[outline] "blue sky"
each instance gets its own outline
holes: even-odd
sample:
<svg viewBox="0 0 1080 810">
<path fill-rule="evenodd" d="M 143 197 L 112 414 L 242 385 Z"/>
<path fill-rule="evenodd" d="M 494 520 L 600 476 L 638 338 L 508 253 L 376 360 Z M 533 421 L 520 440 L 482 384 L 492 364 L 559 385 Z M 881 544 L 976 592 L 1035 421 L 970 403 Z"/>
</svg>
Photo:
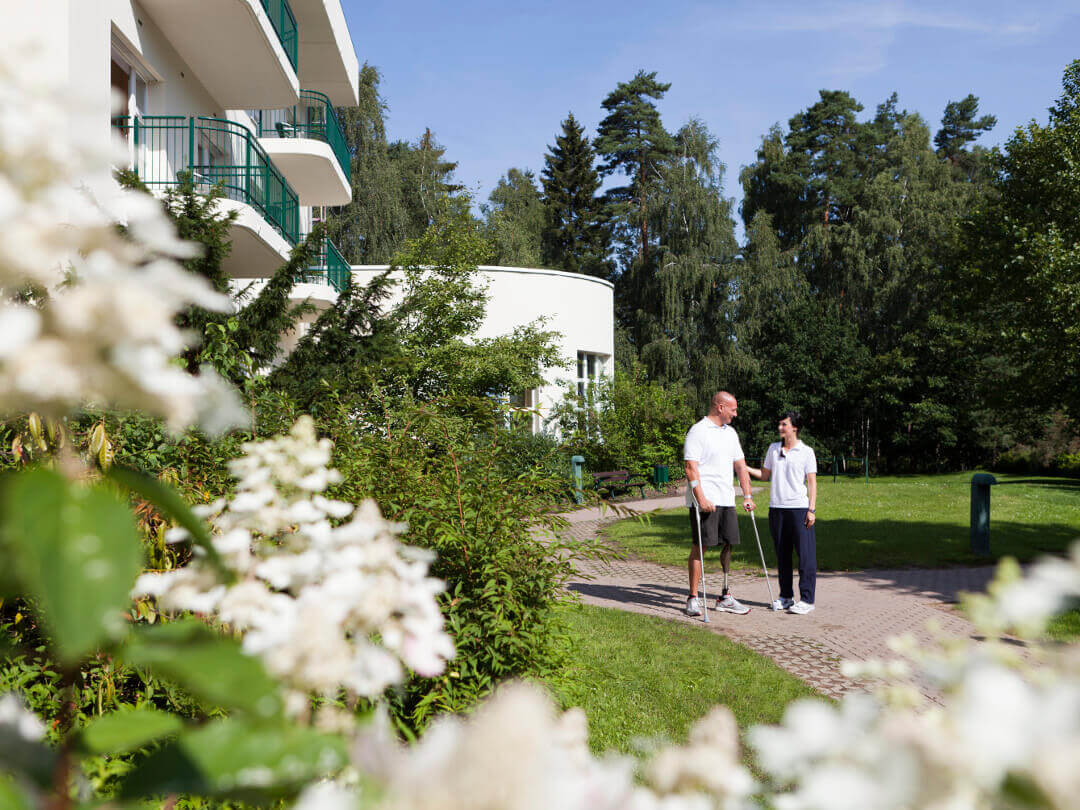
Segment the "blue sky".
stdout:
<svg viewBox="0 0 1080 810">
<path fill-rule="evenodd" d="M 996 114 L 999 125 L 981 140 L 985 145 L 1003 144 L 1014 128 L 1034 118 L 1045 123 L 1047 108 L 1059 94 L 1062 70 L 1080 54 L 1080 4 L 1073 0 L 946 2 L 742 2 L 619 2 L 582 0 L 535 3 L 342 0 L 357 54 L 382 72 L 390 138 L 414 140 L 429 126 L 459 166 L 457 176 L 482 201 L 509 167 L 541 169 L 544 153 L 570 110 L 593 134 L 603 112 L 599 102 L 619 83 L 645 68 L 673 86 L 659 106 L 667 129 L 675 130 L 691 116 L 700 117 L 720 140 L 727 196 L 739 198 L 738 169 L 751 161 L 762 134 L 816 101 L 820 89 L 846 89 L 865 106 L 864 118 L 895 89 L 902 109 L 920 112 L 935 133 L 945 104 L 974 92 L 980 99 L 980 112 Z"/>
</svg>

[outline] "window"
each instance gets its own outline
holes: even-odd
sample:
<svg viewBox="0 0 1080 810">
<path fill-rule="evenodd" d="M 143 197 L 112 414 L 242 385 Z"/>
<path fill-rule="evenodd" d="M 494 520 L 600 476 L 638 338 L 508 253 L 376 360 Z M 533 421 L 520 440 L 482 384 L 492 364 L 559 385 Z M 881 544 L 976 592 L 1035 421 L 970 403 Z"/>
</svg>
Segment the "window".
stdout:
<svg viewBox="0 0 1080 810">
<path fill-rule="evenodd" d="M 599 377 L 603 375 L 606 356 L 587 352 L 579 351 L 577 355 L 577 391 L 579 396 L 584 398 L 589 385 L 596 382 Z"/>
</svg>

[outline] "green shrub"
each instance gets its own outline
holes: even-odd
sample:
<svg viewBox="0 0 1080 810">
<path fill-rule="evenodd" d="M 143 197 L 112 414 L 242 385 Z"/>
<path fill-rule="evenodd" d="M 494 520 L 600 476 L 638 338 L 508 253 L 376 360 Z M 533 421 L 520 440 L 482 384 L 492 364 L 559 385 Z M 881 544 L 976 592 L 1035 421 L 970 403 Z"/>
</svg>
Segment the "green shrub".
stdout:
<svg viewBox="0 0 1080 810">
<path fill-rule="evenodd" d="M 559 431 L 568 450 L 585 457 L 587 470 L 626 469 L 633 473 L 649 475 L 654 464 L 667 464 L 675 474 L 681 467 L 682 447 L 686 432 L 700 416 L 695 414 L 684 389 L 647 380 L 643 367 L 637 365 L 629 373 L 617 370 L 613 378 L 603 379 L 589 390 L 583 399 L 571 391 L 554 410 L 551 422 Z"/>
<path fill-rule="evenodd" d="M 563 541 L 553 535 L 563 524 L 549 507 L 566 490 L 565 478 L 551 477 L 543 464 L 525 466 L 521 459 L 521 447 L 530 445 L 540 458 L 551 458 L 550 443 L 501 432 L 485 435 L 476 430 L 477 421 L 463 416 L 461 400 L 450 405 L 428 404 L 386 411 L 365 429 L 369 415 L 358 415 L 348 404 L 328 396 L 317 417 L 320 431 L 335 441 L 334 465 L 345 477 L 333 495 L 353 503 L 373 497 L 388 518 L 408 524 L 405 542 L 437 552 L 430 572 L 448 584 L 440 604 L 458 652 L 443 678 L 427 679 L 413 676 L 392 699 L 392 710 L 407 732 L 421 729 L 435 713 L 465 711 L 503 679 L 527 675 L 543 675 L 559 665 L 565 654 L 566 632 L 557 606 L 569 598 L 564 586 L 573 572 L 572 557 L 590 553 L 593 547 Z M 472 407 L 491 412 L 491 402 L 476 400 Z"/>
</svg>

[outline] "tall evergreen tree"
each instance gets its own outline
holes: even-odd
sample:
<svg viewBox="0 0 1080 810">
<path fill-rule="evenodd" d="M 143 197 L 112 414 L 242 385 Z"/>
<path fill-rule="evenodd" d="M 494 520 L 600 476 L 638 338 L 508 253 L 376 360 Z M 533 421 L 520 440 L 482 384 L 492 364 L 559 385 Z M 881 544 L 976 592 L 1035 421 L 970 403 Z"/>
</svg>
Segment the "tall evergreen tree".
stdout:
<svg viewBox="0 0 1080 810">
<path fill-rule="evenodd" d="M 997 122 L 996 117 L 990 114 L 977 118 L 979 101 L 972 93 L 959 102 L 951 101 L 946 105 L 940 129 L 934 137 L 934 144 L 940 156 L 955 163 L 961 154 L 966 150 L 968 145 L 974 141 L 984 132 L 993 128 Z"/>
<path fill-rule="evenodd" d="M 670 84 L 657 81 L 655 72 L 647 73 L 641 70 L 628 82 L 622 82 L 603 100 L 602 105 L 608 114 L 600 123 L 594 145 L 597 152 L 605 162 L 598 168 L 604 177 L 620 171 L 628 177 L 628 184 L 610 189 L 605 196 L 609 202 L 613 218 L 620 224 L 627 250 L 626 265 L 634 256 L 647 265 L 649 248 L 648 206 L 660 179 L 660 167 L 673 148 L 672 136 L 664 129 L 656 104 L 668 91 Z"/>
<path fill-rule="evenodd" d="M 386 105 L 379 93 L 380 76 L 376 68 L 365 63 L 360 73 L 358 106 L 337 109 L 351 157 L 352 200 L 345 206 L 331 209 L 327 218 L 327 233 L 347 261 L 353 264 L 379 264 L 388 262 L 409 235 L 407 210 L 404 203 L 402 183 L 399 173 L 390 158 L 384 120 Z"/>
<path fill-rule="evenodd" d="M 978 98 L 970 94 L 958 102 L 949 102 L 945 109 L 940 130 L 933 137 L 938 156 L 952 165 L 958 177 L 975 182 L 988 183 L 992 176 L 993 168 L 989 159 L 990 150 L 972 143 L 983 133 L 996 126 L 996 117 L 992 115 L 978 116 Z"/>
<path fill-rule="evenodd" d="M 610 276 L 608 227 L 605 220 L 602 200 L 596 195 L 602 182 L 594 164 L 595 154 L 583 128 L 571 113 L 562 124 L 562 133 L 545 156 L 545 165 L 541 174 L 545 220 L 542 236 L 541 262 L 545 267 L 605 277 Z"/>
<path fill-rule="evenodd" d="M 489 195 L 489 204 L 482 206 L 487 232 L 493 246 L 493 260 L 496 264 L 506 266 L 535 267 L 541 264 L 541 235 L 544 225 L 544 209 L 532 171 L 511 168 Z"/>
</svg>

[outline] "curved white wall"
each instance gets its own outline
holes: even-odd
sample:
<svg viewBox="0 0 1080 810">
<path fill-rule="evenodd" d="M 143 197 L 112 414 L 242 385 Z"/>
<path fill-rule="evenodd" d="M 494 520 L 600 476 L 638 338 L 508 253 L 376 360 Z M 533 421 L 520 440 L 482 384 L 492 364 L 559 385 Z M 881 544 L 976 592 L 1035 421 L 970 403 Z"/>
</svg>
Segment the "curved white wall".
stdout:
<svg viewBox="0 0 1080 810">
<path fill-rule="evenodd" d="M 565 389 L 558 381 L 577 380 L 578 352 L 585 352 L 596 356 L 599 361 L 596 370 L 599 375 L 610 376 L 613 368 L 614 332 L 613 287 L 611 283 L 591 276 L 554 270 L 487 266 L 480 266 L 480 276 L 487 289 L 488 297 L 485 320 L 475 335 L 480 338 L 489 338 L 510 333 L 515 328 L 543 318 L 546 329 L 561 333 L 559 343 L 566 368 L 545 369 L 546 385 L 536 392 L 534 404 L 543 416 L 534 420 L 534 429 L 539 429 L 542 418 L 547 416 L 552 405 L 562 397 Z M 354 283 L 365 285 L 374 275 L 388 268 L 384 266 L 352 266 Z"/>
</svg>

